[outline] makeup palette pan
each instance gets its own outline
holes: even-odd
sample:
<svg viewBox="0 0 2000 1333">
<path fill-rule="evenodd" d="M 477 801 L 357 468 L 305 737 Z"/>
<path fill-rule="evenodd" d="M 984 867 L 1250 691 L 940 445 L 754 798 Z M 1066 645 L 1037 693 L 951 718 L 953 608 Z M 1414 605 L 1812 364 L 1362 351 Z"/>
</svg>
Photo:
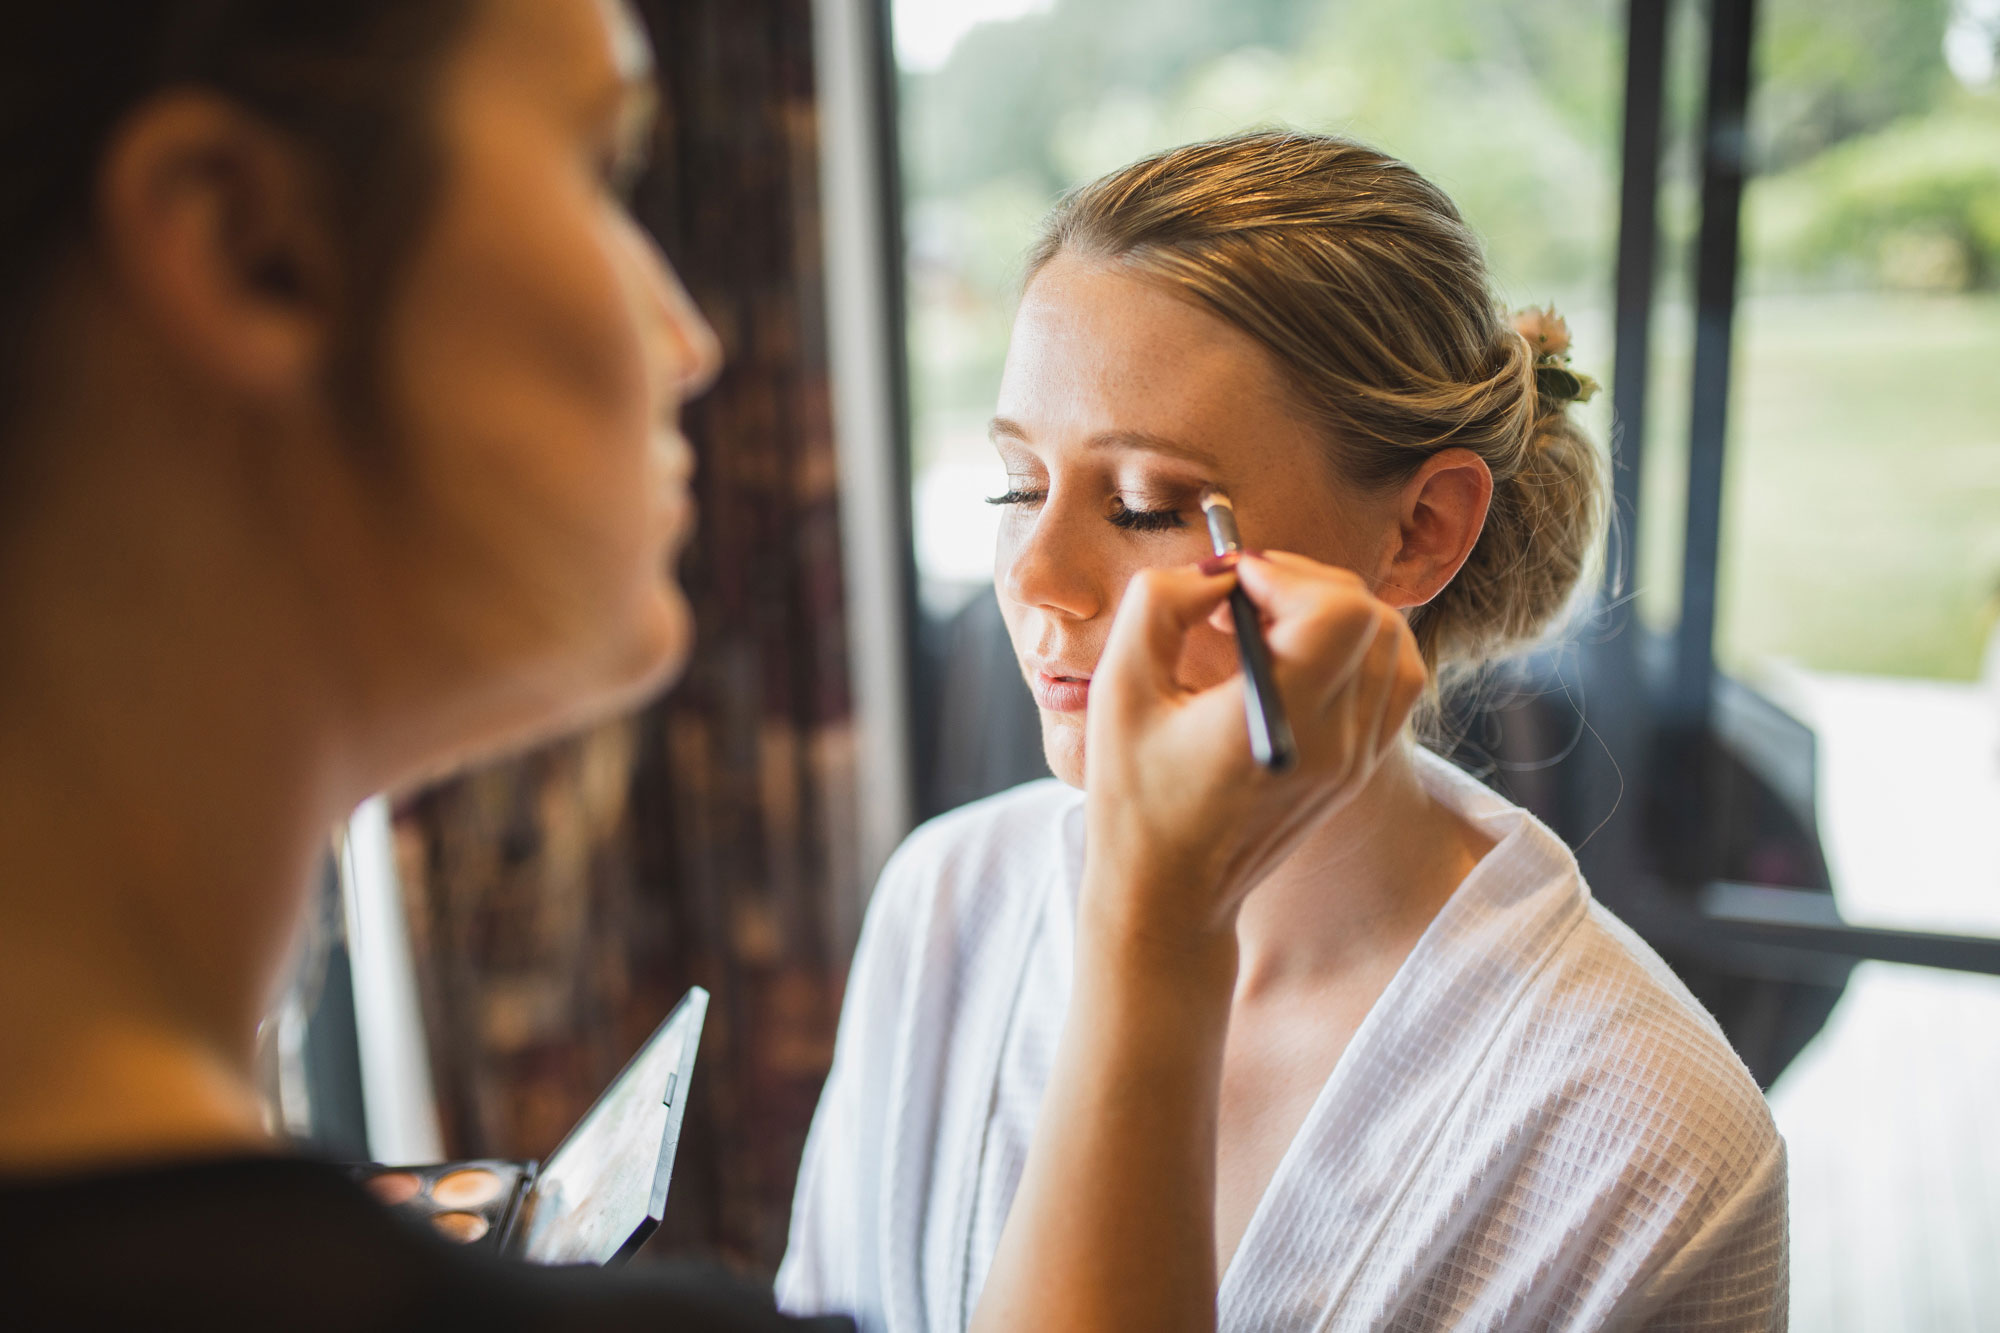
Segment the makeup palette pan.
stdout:
<svg viewBox="0 0 2000 1333">
<path fill-rule="evenodd" d="M 475 1160 L 420 1166 L 362 1165 L 351 1170 L 376 1199 L 453 1242 L 546 1264 L 617 1264 L 631 1257 L 662 1219 L 685 1103 L 709 996 L 698 986 L 690 990 L 546 1161 Z"/>
<path fill-rule="evenodd" d="M 420 1219 L 448 1240 L 469 1245 L 487 1242 L 500 1249 L 536 1172 L 533 1162 L 482 1160 L 417 1167 L 359 1167 L 354 1170 L 370 1193 L 408 1217 Z"/>
</svg>

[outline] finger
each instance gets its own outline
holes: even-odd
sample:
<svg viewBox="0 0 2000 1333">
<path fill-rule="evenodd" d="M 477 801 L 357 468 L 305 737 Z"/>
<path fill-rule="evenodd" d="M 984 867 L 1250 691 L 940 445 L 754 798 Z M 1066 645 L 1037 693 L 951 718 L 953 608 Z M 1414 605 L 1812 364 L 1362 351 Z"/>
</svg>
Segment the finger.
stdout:
<svg viewBox="0 0 2000 1333">
<path fill-rule="evenodd" d="M 1283 675 L 1294 674 L 1285 668 L 1306 665 L 1309 674 L 1323 674 L 1329 685 L 1336 684 L 1357 666 L 1374 632 L 1373 617 L 1379 604 L 1353 572 L 1278 552 L 1283 558 L 1244 558 L 1237 567 L 1243 589 L 1266 614 L 1265 636 Z"/>
<path fill-rule="evenodd" d="M 1316 668 L 1311 662 L 1300 664 L 1294 689 L 1301 706 L 1294 708 L 1294 724 L 1309 755 L 1309 765 L 1335 781 L 1362 777 L 1374 768 L 1384 749 L 1385 720 L 1397 706 L 1395 698 L 1399 688 L 1400 634 L 1407 634 L 1407 626 L 1397 611 L 1375 602 L 1346 660 L 1322 656 Z M 1329 637 L 1325 652 L 1341 652 L 1340 642 Z"/>
<path fill-rule="evenodd" d="M 1237 573 L 1246 592 L 1273 616 L 1264 634 L 1272 650 L 1273 675 L 1299 730 L 1315 737 L 1307 741 L 1332 772 L 1352 772 L 1372 770 L 1381 750 L 1376 738 L 1392 705 L 1399 637 L 1409 633 L 1401 615 L 1371 595 L 1354 572 L 1288 553 L 1241 560 Z"/>
<path fill-rule="evenodd" d="M 1351 570 L 1328 565 L 1292 553 L 1269 552 L 1242 556 L 1236 567 L 1237 577 L 1251 599 L 1268 618 L 1281 621 L 1286 615 L 1302 613 L 1322 601 L 1330 588 L 1366 595 L 1366 584 Z"/>
<path fill-rule="evenodd" d="M 1381 632 L 1380 622 L 1364 595 L 1358 599 L 1340 597 L 1334 603 L 1270 627 L 1265 633 L 1272 650 L 1273 672 L 1289 706 L 1299 718 L 1327 717 L 1354 687 L 1357 674 L 1364 671 Z"/>
<path fill-rule="evenodd" d="M 1222 604 L 1236 580 L 1230 572 L 1209 575 L 1192 566 L 1143 568 L 1128 582 L 1094 678 L 1094 685 L 1110 684 L 1121 696 L 1132 690 L 1134 698 L 1156 697 L 1174 689 L 1174 675 L 1187 635 Z"/>
<path fill-rule="evenodd" d="M 1281 550 L 1259 550 L 1245 553 L 1243 558 L 1259 559 L 1269 564 L 1301 572 L 1333 570 L 1352 574 L 1345 566 L 1330 565 L 1298 553 Z"/>
</svg>

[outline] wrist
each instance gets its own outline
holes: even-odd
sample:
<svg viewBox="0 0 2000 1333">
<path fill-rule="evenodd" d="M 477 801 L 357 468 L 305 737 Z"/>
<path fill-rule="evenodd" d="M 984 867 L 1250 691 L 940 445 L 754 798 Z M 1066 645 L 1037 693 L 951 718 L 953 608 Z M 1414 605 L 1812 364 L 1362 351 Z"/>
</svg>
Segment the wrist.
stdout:
<svg viewBox="0 0 2000 1333">
<path fill-rule="evenodd" d="M 1080 898 L 1078 930 L 1078 971 L 1126 988 L 1220 993 L 1225 999 L 1233 992 L 1238 956 L 1234 911 L 1218 911 L 1210 887 L 1197 870 L 1148 868 L 1125 862 L 1110 866 L 1087 860 Z"/>
</svg>

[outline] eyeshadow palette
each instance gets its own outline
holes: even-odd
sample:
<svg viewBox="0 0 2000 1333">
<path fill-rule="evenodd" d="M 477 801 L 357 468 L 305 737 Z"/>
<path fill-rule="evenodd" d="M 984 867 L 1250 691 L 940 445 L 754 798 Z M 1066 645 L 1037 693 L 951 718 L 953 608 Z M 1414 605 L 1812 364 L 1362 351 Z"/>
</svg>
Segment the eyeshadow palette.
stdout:
<svg viewBox="0 0 2000 1333">
<path fill-rule="evenodd" d="M 506 1251 L 523 1197 L 536 1175 L 536 1162 L 476 1160 L 417 1167 L 358 1167 L 354 1170 L 374 1197 L 410 1217 L 422 1219 L 442 1235 L 455 1242 Z"/>
<path fill-rule="evenodd" d="M 700 987 L 691 989 L 546 1161 L 475 1160 L 420 1166 L 363 1165 L 352 1168 L 357 1178 L 376 1198 L 455 1242 L 547 1264 L 623 1262 L 651 1234 L 662 1217 L 689 1083 L 709 996 Z"/>
</svg>

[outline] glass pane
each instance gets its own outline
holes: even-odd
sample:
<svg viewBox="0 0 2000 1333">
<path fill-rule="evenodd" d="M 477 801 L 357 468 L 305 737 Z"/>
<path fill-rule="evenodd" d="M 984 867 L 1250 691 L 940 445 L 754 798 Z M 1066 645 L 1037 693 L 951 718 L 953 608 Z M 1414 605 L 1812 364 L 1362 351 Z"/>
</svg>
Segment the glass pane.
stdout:
<svg viewBox="0 0 2000 1333">
<path fill-rule="evenodd" d="M 1405 157 L 1449 192 L 1485 239 L 1506 300 L 1513 305 L 1556 303 L 1572 319 L 1580 368 L 1608 377 L 1610 281 L 1615 235 L 1623 7 L 1610 1 L 1494 5 L 1482 0 L 1406 0 L 1394 5 L 1331 5 L 1307 0 L 898 0 L 895 16 L 903 89 L 918 562 L 929 605 L 941 612 L 961 603 L 990 577 L 995 513 L 981 501 L 999 488 L 984 425 L 991 415 L 1025 251 L 1040 217 L 1064 190 L 1164 146 L 1275 123 L 1352 135 Z M 1602 438 L 1610 406 L 1601 394 L 1589 422 Z"/>
<path fill-rule="evenodd" d="M 2000 97 L 1992 57 L 2000 10 L 1991 0 L 1912 4 L 1904 0 L 1773 0 L 1762 12 L 1753 122 L 1761 172 L 1746 195 L 1744 266 L 1722 560 L 1718 653 L 1726 669 L 1762 683 L 1794 704 L 1821 735 L 1823 816 L 1844 907 L 1853 918 L 1946 929 L 2000 930 L 2000 850 L 1978 830 L 2000 809 L 1999 661 L 1990 649 L 2000 605 L 2000 159 Z"/>
<path fill-rule="evenodd" d="M 1752 131 L 1759 173 L 1746 196 L 1744 260 L 1721 569 L 1718 653 L 1724 668 L 1765 688 L 1816 730 L 1820 821 L 1837 900 L 1847 920 L 2000 935 L 2000 656 L 1993 647 L 2000 581 L 2000 89 L 1994 81 L 2000 7 L 1989 0 L 1771 0 L 1761 9 Z M 1772 1100 L 1793 1152 L 1794 1319 L 1800 1328 L 1974 1328 L 2000 1308 L 2000 1165 L 1987 1128 L 2000 1074 L 1990 1035 L 2000 1020 L 2000 979 L 1863 965 L 1824 1032 L 1775 1087 Z"/>
</svg>

